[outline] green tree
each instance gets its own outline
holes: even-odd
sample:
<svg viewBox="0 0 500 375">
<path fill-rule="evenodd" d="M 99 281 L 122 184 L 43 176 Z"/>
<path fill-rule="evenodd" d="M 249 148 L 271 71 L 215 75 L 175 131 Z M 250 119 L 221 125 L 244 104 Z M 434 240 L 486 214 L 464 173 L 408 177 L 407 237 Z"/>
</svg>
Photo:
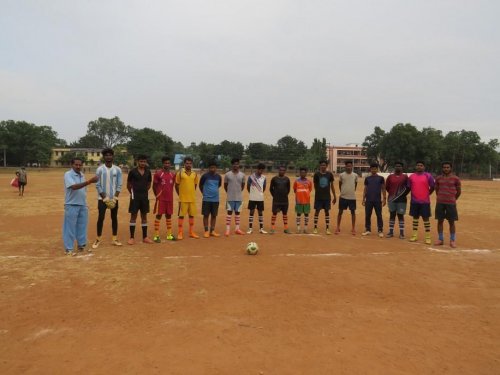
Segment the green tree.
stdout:
<svg viewBox="0 0 500 375">
<path fill-rule="evenodd" d="M 244 153 L 244 147 L 242 143 L 238 142 L 233 142 L 226 140 L 224 140 L 219 144 L 215 146 L 215 151 L 216 155 L 223 157 L 224 156 L 231 158 L 239 158 L 241 159 Z"/>
<path fill-rule="evenodd" d="M 174 143 L 171 138 L 160 131 L 149 128 L 137 129 L 130 128 L 128 132 L 130 139 L 126 145 L 128 154 L 136 157 L 140 154 L 143 154 L 151 158 L 155 153 L 155 158 L 160 160 L 163 155 L 172 156 Z M 150 160 L 151 162 L 158 163 L 158 160 Z"/>
<path fill-rule="evenodd" d="M 93 136 L 100 140 L 100 146 L 96 147 L 107 147 L 112 148 L 119 144 L 126 143 L 129 138 L 129 128 L 118 117 L 110 118 L 110 119 L 100 117 L 96 120 L 89 122 L 86 136 Z"/>
<path fill-rule="evenodd" d="M 373 161 L 377 161 L 381 165 L 381 169 L 386 167 L 386 163 L 382 151 L 381 143 L 386 135 L 386 133 L 383 129 L 378 126 L 376 126 L 373 133 L 366 137 L 362 145 L 365 147 L 368 159 Z"/>
<path fill-rule="evenodd" d="M 246 149 L 246 155 L 255 161 L 260 161 L 271 160 L 273 151 L 273 146 L 260 142 L 250 143 L 249 144 Z"/>
<path fill-rule="evenodd" d="M 93 134 L 86 134 L 80 138 L 76 141 L 70 144 L 70 147 L 75 148 L 95 148 L 102 149 L 106 146 L 105 145 L 102 139 L 99 137 Z"/>
<path fill-rule="evenodd" d="M 276 161 L 283 164 L 287 165 L 297 160 L 303 156 L 308 150 L 306 146 L 303 141 L 300 141 L 293 137 L 288 135 L 287 135 L 277 140 L 276 151 Z"/>
</svg>

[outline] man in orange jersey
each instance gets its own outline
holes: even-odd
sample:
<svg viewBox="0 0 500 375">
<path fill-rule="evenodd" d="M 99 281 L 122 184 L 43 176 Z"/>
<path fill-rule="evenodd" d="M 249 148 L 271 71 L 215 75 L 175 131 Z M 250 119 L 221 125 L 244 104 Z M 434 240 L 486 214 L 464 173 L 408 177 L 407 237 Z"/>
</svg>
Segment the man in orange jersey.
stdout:
<svg viewBox="0 0 500 375">
<path fill-rule="evenodd" d="M 307 228 L 309 220 L 310 206 L 310 198 L 313 185 L 311 181 L 307 179 L 307 168 L 301 166 L 299 173 L 299 178 L 294 182 L 293 189 L 295 193 L 296 197 L 296 207 L 295 205 L 296 217 L 297 233 L 301 233 L 301 226 L 300 228 L 301 219 L 301 215 L 304 214 L 304 229 L 302 233 L 307 234 Z"/>
</svg>

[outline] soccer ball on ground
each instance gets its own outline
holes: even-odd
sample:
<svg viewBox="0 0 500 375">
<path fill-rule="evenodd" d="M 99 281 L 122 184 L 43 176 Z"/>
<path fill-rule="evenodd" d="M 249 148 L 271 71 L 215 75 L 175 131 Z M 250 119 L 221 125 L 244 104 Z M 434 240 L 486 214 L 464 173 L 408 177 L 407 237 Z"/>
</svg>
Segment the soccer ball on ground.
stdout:
<svg viewBox="0 0 500 375">
<path fill-rule="evenodd" d="M 254 242 L 249 242 L 246 247 L 246 251 L 248 255 L 255 255 L 258 253 L 259 249 L 258 244 Z"/>
</svg>

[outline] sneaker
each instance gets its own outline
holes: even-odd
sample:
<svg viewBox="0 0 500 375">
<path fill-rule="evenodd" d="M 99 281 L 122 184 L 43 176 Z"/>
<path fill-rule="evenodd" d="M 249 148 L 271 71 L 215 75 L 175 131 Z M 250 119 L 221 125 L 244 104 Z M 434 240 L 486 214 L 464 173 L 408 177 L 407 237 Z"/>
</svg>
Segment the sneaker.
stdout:
<svg viewBox="0 0 500 375">
<path fill-rule="evenodd" d="M 313 230 L 313 234 L 318 234 L 318 229 L 315 227 Z"/>
<path fill-rule="evenodd" d="M 394 233 L 393 232 L 389 232 L 388 234 L 387 232 L 386 238 L 393 238 L 394 237 Z"/>
<path fill-rule="evenodd" d="M 287 234 L 291 234 L 290 230 L 288 229 L 284 229 L 284 233 Z"/>
<path fill-rule="evenodd" d="M 152 244 L 153 242 L 149 237 L 145 237 L 142 242 L 148 244 Z"/>
<path fill-rule="evenodd" d="M 244 232 L 240 229 L 236 229 L 234 233 L 238 235 L 244 235 Z"/>
<path fill-rule="evenodd" d="M 66 256 L 73 256 L 74 254 L 73 255 L 73 250 L 66 250 L 65 253 Z"/>
<path fill-rule="evenodd" d="M 444 245 L 444 241 L 440 240 L 438 240 L 433 244 L 436 246 L 442 246 Z"/>
<path fill-rule="evenodd" d="M 122 246 L 122 243 L 121 242 L 117 240 L 113 240 L 112 243 L 112 245 L 117 246 Z"/>
<path fill-rule="evenodd" d="M 301 230 L 300 226 L 299 228 L 298 226 L 297 229 L 296 233 L 298 234 L 302 233 Z"/>
<path fill-rule="evenodd" d="M 228 230 L 226 230 L 224 235 L 227 237 L 230 235 L 230 231 Z"/>
<path fill-rule="evenodd" d="M 268 234 L 267 230 L 266 232 L 262 227 L 259 231 L 260 234 Z"/>
<path fill-rule="evenodd" d="M 367 236 L 371 234 L 371 231 L 366 231 L 362 233 L 362 236 Z"/>
<path fill-rule="evenodd" d="M 134 238 L 130 238 L 127 242 L 128 245 L 133 245 L 135 244 L 135 240 Z"/>
<path fill-rule="evenodd" d="M 209 231 L 205 231 L 203 235 L 204 238 L 209 238 L 210 236 L 210 232 Z"/>
<path fill-rule="evenodd" d="M 269 232 L 269 234 L 273 235 L 274 233 L 275 235 L 275 230 L 273 229 L 272 228 Z"/>
<path fill-rule="evenodd" d="M 400 239 L 404 240 L 405 239 L 405 235 L 404 234 L 400 234 L 399 236 L 399 240 Z"/>
<path fill-rule="evenodd" d="M 455 248 L 457 247 L 456 242 L 455 240 L 450 240 L 450 246 L 451 248 Z"/>
<path fill-rule="evenodd" d="M 178 232 L 178 236 L 177 239 L 179 240 L 183 240 L 183 232 Z"/>
<path fill-rule="evenodd" d="M 425 244 L 430 245 L 432 244 L 431 238 L 430 237 L 426 237 L 425 240 Z"/>
<path fill-rule="evenodd" d="M 198 235 L 194 232 L 190 232 L 189 235 L 190 238 L 198 239 L 200 238 L 199 235 Z"/>
<path fill-rule="evenodd" d="M 161 239 L 159 235 L 155 235 L 157 236 L 154 236 L 153 241 L 156 243 L 161 243 Z"/>
<path fill-rule="evenodd" d="M 210 231 L 210 236 L 215 237 L 220 237 L 220 234 L 216 233 L 218 232 L 213 231 L 211 233 Z"/>
<path fill-rule="evenodd" d="M 334 233 L 337 235 L 341 234 L 340 233 L 340 229 L 338 228 L 337 227 Z"/>
<path fill-rule="evenodd" d="M 326 230 L 326 234 L 329 235 L 331 235 L 332 234 L 330 229 L 328 227 Z"/>
<path fill-rule="evenodd" d="M 92 249 L 96 249 L 98 248 L 100 244 L 100 240 L 96 239 L 92 245 Z"/>
<path fill-rule="evenodd" d="M 78 252 L 82 253 L 85 249 L 85 245 L 81 246 L 78 247 Z"/>
<path fill-rule="evenodd" d="M 253 229 L 251 228 L 249 228 L 246 233 L 248 234 L 252 234 L 253 233 Z"/>
<path fill-rule="evenodd" d="M 412 242 L 416 242 L 418 238 L 417 239 L 417 235 L 412 235 L 409 241 Z"/>
<path fill-rule="evenodd" d="M 175 241 L 176 239 L 172 234 L 168 234 L 166 238 L 167 241 Z"/>
<path fill-rule="evenodd" d="M 381 231 L 379 232 L 378 233 L 378 237 L 380 238 L 384 238 L 384 235 L 382 231 Z"/>
</svg>

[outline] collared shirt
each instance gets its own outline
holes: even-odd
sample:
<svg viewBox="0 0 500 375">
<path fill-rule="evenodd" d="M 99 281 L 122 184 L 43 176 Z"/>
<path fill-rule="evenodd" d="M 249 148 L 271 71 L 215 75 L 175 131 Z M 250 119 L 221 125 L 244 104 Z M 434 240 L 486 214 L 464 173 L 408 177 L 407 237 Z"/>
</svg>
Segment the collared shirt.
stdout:
<svg viewBox="0 0 500 375">
<path fill-rule="evenodd" d="M 70 187 L 76 184 L 80 184 L 86 181 L 85 177 L 83 173 L 77 173 L 72 169 L 64 173 L 65 200 L 65 205 L 75 205 L 86 206 L 86 187 L 79 189 L 74 190 Z"/>
<path fill-rule="evenodd" d="M 183 202 L 188 203 L 196 202 L 196 187 L 199 183 L 199 178 L 197 173 L 191 170 L 189 174 L 183 169 L 177 173 L 175 182 L 179 185 L 179 202 Z"/>
</svg>

